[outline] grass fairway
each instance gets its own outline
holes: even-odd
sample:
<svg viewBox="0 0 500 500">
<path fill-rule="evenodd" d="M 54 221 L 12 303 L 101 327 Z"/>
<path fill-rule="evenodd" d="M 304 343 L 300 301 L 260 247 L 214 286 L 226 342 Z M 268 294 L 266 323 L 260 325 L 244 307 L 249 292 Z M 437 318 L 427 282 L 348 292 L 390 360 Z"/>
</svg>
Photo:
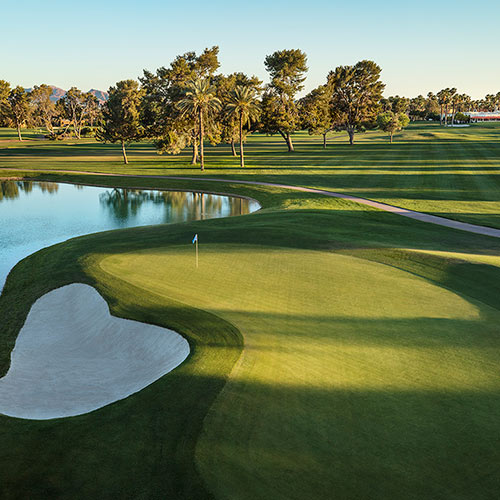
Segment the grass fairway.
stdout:
<svg viewBox="0 0 500 500">
<path fill-rule="evenodd" d="M 206 146 L 206 176 L 227 178 L 256 180 L 329 189 L 360 196 L 411 209 L 457 219 L 466 222 L 500 228 L 500 123 L 474 124 L 468 128 L 445 128 L 433 123 L 414 123 L 403 132 L 395 135 L 395 143 L 389 144 L 387 135 L 374 131 L 356 134 L 355 146 L 348 146 L 346 133 L 331 134 L 327 150 L 322 149 L 321 139 L 302 132 L 294 136 L 296 152 L 287 154 L 284 141 L 278 136 L 269 137 L 258 134 L 250 136 L 246 148 L 246 167 L 243 172 L 238 165 L 239 159 L 231 156 L 229 145 Z M 199 176 L 200 171 L 189 164 L 191 152 L 185 151 L 179 156 L 158 156 L 150 143 L 135 144 L 130 149 L 130 165 L 123 166 L 119 146 L 102 144 L 90 139 L 51 142 L 37 139 L 35 133 L 27 133 L 27 140 L 20 144 L 11 130 L 0 129 L 0 165 L 4 168 L 54 169 L 163 175 L 188 175 Z"/>
<path fill-rule="evenodd" d="M 500 240 L 427 224 L 341 200 L 274 188 L 231 185 L 230 181 L 216 188 L 260 199 L 264 210 L 240 217 L 114 231 L 77 238 L 43 250 L 20 262 L 10 274 L 0 301 L 0 374 L 6 371 L 15 337 L 33 301 L 49 290 L 75 281 L 91 284 L 106 298 L 114 314 L 173 328 L 188 338 L 193 353 L 180 367 L 134 396 L 83 416 L 40 423 L 0 417 L 0 497 L 8 499 L 168 498 L 189 499 L 416 499 L 483 500 L 497 499 L 500 481 Z M 451 130 L 415 125 L 391 147 L 381 135 L 370 132 L 352 149 L 335 139 L 325 153 L 315 138 L 300 135 L 297 155 L 287 155 L 277 138 L 250 137 L 248 170 L 239 171 L 224 147 L 211 150 L 209 175 L 333 188 L 434 212 L 473 222 L 499 226 L 498 170 L 500 129 L 491 126 Z M 21 146 L 5 138 L 1 160 L 6 167 L 162 174 L 201 175 L 184 164 L 186 158 L 155 157 L 147 144 L 135 147 L 128 169 L 115 162 L 116 148 L 84 142 L 74 145 L 29 140 Z M 211 189 L 210 182 L 136 178 L 122 179 L 39 172 L 46 179 L 128 186 Z M 192 234 L 200 234 L 200 268 L 195 270 Z"/>
</svg>

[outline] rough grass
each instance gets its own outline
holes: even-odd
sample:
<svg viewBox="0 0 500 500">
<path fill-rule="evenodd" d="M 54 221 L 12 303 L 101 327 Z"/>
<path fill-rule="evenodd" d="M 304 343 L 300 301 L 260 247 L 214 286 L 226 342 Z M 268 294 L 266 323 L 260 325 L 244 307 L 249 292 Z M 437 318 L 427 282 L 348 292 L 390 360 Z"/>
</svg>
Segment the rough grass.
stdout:
<svg viewBox="0 0 500 500">
<path fill-rule="evenodd" d="M 32 302 L 48 290 L 77 280 L 97 287 L 116 314 L 173 328 L 188 337 L 193 353 L 182 366 L 134 396 L 84 416 L 40 423 L 0 417 L 0 498 L 179 498 L 264 499 L 312 498 L 375 499 L 400 498 L 492 499 L 500 489 L 500 378 L 499 374 L 500 240 L 426 224 L 343 201 L 283 190 L 222 184 L 216 189 L 259 198 L 265 209 L 249 216 L 109 232 L 78 238 L 38 252 L 18 264 L 9 277 L 0 300 L 0 371 L 5 372 L 13 342 Z M 342 176 L 362 191 L 378 183 L 401 201 L 419 192 L 413 181 L 418 177 L 401 172 L 385 179 L 359 172 L 351 177 L 322 164 L 337 162 L 336 138 L 327 154 L 303 135 L 297 156 L 282 154 L 278 139 L 251 138 L 267 163 L 274 154 L 285 167 L 241 172 L 220 166 L 217 174 L 340 188 Z M 20 156 L 2 156 L 13 166 L 122 171 L 110 146 L 101 146 L 103 155 L 96 161 L 94 145 L 43 144 L 33 139 L 34 153 L 14 145 Z M 487 177 L 480 173 L 481 159 L 475 158 L 470 174 L 454 177 L 452 199 L 469 198 L 477 215 L 485 200 Z M 102 178 L 63 174 L 47 178 L 132 186 L 211 189 L 208 182 Z M 140 145 L 132 155 L 136 163 L 128 171 L 185 173 L 177 159 L 153 157 L 147 145 Z M 438 158 L 440 146 L 458 163 L 443 134 L 455 134 L 458 130 L 424 129 L 435 136 L 418 138 L 418 126 L 405 135 Z M 488 159 L 493 165 L 497 128 L 460 129 L 462 146 L 487 141 Z M 359 149 L 352 161 L 370 165 L 386 145 L 381 136 L 367 134 Z M 191 237 L 200 234 L 200 268 L 195 271 Z M 420 185 L 420 202 L 442 196 L 433 183 L 429 191 Z M 413 150 L 411 163 L 420 165 L 421 157 Z M 314 167 L 299 166 L 299 161 L 316 162 Z M 386 149 L 386 164 L 392 156 Z"/>
</svg>

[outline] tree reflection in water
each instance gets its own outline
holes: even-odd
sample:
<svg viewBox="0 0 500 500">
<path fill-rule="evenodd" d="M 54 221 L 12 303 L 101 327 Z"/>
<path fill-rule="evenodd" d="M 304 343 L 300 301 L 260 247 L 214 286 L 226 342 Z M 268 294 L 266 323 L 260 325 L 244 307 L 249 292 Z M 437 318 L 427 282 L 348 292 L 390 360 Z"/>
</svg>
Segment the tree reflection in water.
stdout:
<svg viewBox="0 0 500 500">
<path fill-rule="evenodd" d="M 100 194 L 99 199 L 100 203 L 109 211 L 109 215 L 116 221 L 122 223 L 136 216 L 143 205 L 151 207 L 160 205 L 164 207 L 163 222 L 174 222 L 246 214 L 254 210 L 253 202 L 245 199 L 197 192 L 160 191 L 133 189 L 113 188 Z M 0 201 L 19 198 L 21 193 L 30 194 L 36 188 L 43 192 L 51 195 L 58 192 L 59 184 L 50 182 L 5 180 L 0 182 Z M 79 190 L 83 190 L 84 186 L 74 185 Z"/>
<path fill-rule="evenodd" d="M 135 216 L 143 205 L 164 205 L 164 222 L 175 222 L 189 220 L 197 220 L 216 217 L 245 214 L 251 211 L 250 202 L 245 199 L 195 192 L 159 191 L 115 188 L 99 195 L 101 204 L 109 209 L 113 217 L 120 222 Z"/>
<path fill-rule="evenodd" d="M 59 187 L 58 183 L 33 181 L 23 181 L 5 180 L 0 182 L 0 202 L 6 200 L 19 198 L 21 191 L 27 194 L 32 193 L 33 187 L 38 187 L 42 192 L 52 194 L 57 193 Z"/>
</svg>

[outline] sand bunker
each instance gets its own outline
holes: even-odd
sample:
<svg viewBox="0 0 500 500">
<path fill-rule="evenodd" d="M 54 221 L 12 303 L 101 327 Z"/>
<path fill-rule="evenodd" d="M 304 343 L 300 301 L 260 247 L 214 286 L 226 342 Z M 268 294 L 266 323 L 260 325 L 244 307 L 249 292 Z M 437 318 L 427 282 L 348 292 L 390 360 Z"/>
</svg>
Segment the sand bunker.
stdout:
<svg viewBox="0 0 500 500">
<path fill-rule="evenodd" d="M 189 355 L 189 343 L 176 332 L 159 327 L 111 316 L 107 304 L 94 288 L 83 284 L 72 284 L 50 292 L 35 302 L 17 339 L 11 358 L 11 366 L 6 376 L 0 379 L 0 413 L 15 417 L 30 419 L 47 419 L 79 415 L 102 407 L 139 391 L 179 365 Z"/>
</svg>

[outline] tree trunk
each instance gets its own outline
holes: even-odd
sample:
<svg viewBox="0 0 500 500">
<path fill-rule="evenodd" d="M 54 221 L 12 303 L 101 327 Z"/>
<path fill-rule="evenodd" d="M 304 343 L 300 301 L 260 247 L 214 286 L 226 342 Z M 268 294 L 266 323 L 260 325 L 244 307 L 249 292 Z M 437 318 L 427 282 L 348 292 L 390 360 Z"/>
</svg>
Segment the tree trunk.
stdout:
<svg viewBox="0 0 500 500">
<path fill-rule="evenodd" d="M 239 123 L 239 130 L 240 150 L 240 165 L 243 169 L 244 167 L 244 157 L 243 138 L 243 134 L 242 129 L 243 123 L 242 114 L 240 110 Z"/>
<path fill-rule="evenodd" d="M 235 142 L 234 139 L 231 139 L 231 146 L 232 154 L 235 158 L 237 155 L 235 146 Z"/>
<path fill-rule="evenodd" d="M 202 110 L 200 108 L 199 115 L 199 126 L 200 148 L 200 159 L 201 171 L 204 171 L 204 146 L 203 141 L 204 137 L 203 118 Z"/>
<path fill-rule="evenodd" d="M 350 129 L 347 129 L 348 134 L 349 138 L 349 144 L 352 145 L 353 145 L 354 141 L 354 130 L 349 128 Z"/>
<path fill-rule="evenodd" d="M 290 133 L 288 132 L 285 134 L 283 131 L 279 130 L 279 132 L 282 137 L 285 141 L 287 145 L 288 149 L 288 152 L 293 152 L 294 150 L 294 149 Z"/>
<path fill-rule="evenodd" d="M 47 118 L 44 119 L 45 126 L 49 134 L 52 136 L 54 135 L 54 131 L 53 126 L 51 119 Z"/>
<path fill-rule="evenodd" d="M 126 153 L 125 144 L 124 140 L 121 140 L 122 150 L 123 157 L 124 163 L 124 164 L 128 164 L 128 161 Z"/>
<path fill-rule="evenodd" d="M 198 159 L 198 144 L 196 138 L 194 138 L 193 145 L 192 157 L 191 164 L 194 165 L 197 163 Z"/>
<path fill-rule="evenodd" d="M 323 133 L 322 136 L 323 134 L 323 149 L 326 149 L 326 139 L 327 133 Z"/>
<path fill-rule="evenodd" d="M 390 135 L 390 142 L 392 145 L 393 141 L 393 132 L 391 132 Z"/>
<path fill-rule="evenodd" d="M 18 137 L 19 141 L 20 141 L 24 140 L 22 139 L 20 123 L 18 123 L 17 126 Z"/>
<path fill-rule="evenodd" d="M 443 123 L 443 105 L 441 105 L 440 108 L 440 124 L 442 127 Z"/>
</svg>

